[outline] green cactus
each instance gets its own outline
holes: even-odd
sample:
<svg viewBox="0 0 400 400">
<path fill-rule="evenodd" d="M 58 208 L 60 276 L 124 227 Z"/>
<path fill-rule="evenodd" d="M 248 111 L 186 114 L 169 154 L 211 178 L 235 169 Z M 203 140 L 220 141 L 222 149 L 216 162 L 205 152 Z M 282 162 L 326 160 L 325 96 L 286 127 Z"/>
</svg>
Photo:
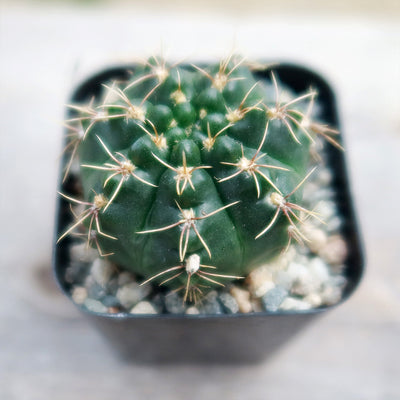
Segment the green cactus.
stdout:
<svg viewBox="0 0 400 400">
<path fill-rule="evenodd" d="M 260 264 L 280 254 L 293 238 L 301 241 L 302 235 L 297 226 L 304 216 L 317 216 L 301 206 L 301 186 L 307 177 L 311 145 L 315 133 L 320 133 L 337 145 L 331 135 L 337 132 L 309 121 L 309 116 L 315 94 L 311 91 L 298 97 L 279 84 L 273 72 L 270 81 L 260 80 L 244 62 L 230 57 L 218 64 L 202 68 L 192 65 L 170 66 L 154 57 L 135 69 L 129 82 L 104 84 L 102 97 L 86 105 L 71 106 L 76 115 L 67 122 L 75 136 L 70 145 L 79 158 L 84 199 L 80 200 L 64 195 L 69 201 L 83 205 L 85 209 L 61 239 L 83 223 L 88 231 L 88 240 L 97 247 L 101 256 L 106 256 L 122 267 L 142 276 L 145 282 L 152 281 L 183 290 L 185 299 L 194 299 L 211 287 L 242 277 Z"/>
</svg>

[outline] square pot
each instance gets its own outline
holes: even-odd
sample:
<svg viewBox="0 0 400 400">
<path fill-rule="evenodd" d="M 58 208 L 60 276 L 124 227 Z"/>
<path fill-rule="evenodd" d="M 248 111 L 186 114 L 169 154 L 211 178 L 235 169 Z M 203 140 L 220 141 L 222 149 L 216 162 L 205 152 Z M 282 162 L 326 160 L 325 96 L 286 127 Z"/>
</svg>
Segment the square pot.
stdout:
<svg viewBox="0 0 400 400">
<path fill-rule="evenodd" d="M 113 344 L 123 358 L 145 363 L 160 362 L 214 362 L 223 363 L 260 361 L 276 350 L 292 336 L 319 315 L 334 306 L 322 307 L 306 311 L 270 312 L 260 312 L 247 314 L 199 315 L 175 315 L 167 314 L 145 315 L 135 315 L 126 313 L 110 314 L 98 314 L 77 306 Z M 335 198 L 338 211 L 344 222 L 341 232 L 348 245 L 348 254 L 345 264 L 345 274 L 348 281 L 341 300 L 338 304 L 344 302 L 353 293 L 360 281 L 364 266 L 363 253 L 349 186 L 344 153 L 331 146 L 326 147 L 327 163 L 332 169 L 333 177 L 332 186 L 335 191 Z M 333 91 L 323 78 L 309 69 L 291 64 L 282 64 L 274 68 L 282 82 L 297 93 L 312 87 L 318 91 L 321 110 L 321 118 L 328 124 L 339 128 L 339 123 L 335 99 Z M 69 236 L 56 246 L 57 239 L 73 220 L 66 200 L 60 197 L 57 201 L 53 254 L 53 267 L 57 282 L 62 291 L 70 298 L 69 285 L 65 279 L 65 271 L 69 264 L 69 250 L 72 240 Z M 71 99 L 72 103 L 85 101 L 100 94 L 103 83 L 111 79 L 127 79 L 129 67 L 115 67 L 101 72 L 82 83 L 75 91 Z M 71 176 L 62 184 L 62 171 L 67 161 L 66 155 L 61 164 L 59 191 L 73 195 L 76 190 L 77 177 Z M 256 72 L 260 79 L 267 79 L 267 71 Z"/>
</svg>

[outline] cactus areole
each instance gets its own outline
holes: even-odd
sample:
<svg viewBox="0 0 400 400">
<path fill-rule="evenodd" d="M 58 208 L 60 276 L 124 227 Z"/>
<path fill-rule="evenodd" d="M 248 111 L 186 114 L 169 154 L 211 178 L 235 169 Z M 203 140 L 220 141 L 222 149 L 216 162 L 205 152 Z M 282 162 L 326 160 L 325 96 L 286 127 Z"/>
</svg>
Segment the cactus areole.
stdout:
<svg viewBox="0 0 400 400">
<path fill-rule="evenodd" d="M 261 79 L 241 60 L 231 57 L 219 63 L 201 68 L 194 65 L 170 65 L 154 57 L 135 68 L 128 82 L 113 82 L 103 85 L 103 95 L 87 104 L 71 104 L 73 116 L 66 122 L 71 129 L 70 143 L 79 160 L 84 199 L 77 199 L 61 194 L 72 203 L 79 203 L 85 208 L 61 239 L 79 226 L 86 226 L 88 241 L 97 247 L 101 255 L 148 281 L 166 285 L 173 290 L 186 288 L 185 299 L 191 291 L 202 293 L 213 287 L 244 276 L 257 266 L 280 255 L 287 245 L 293 231 L 300 233 L 297 227 L 304 217 L 316 215 L 302 207 L 301 195 L 302 185 L 309 173 L 310 146 L 318 130 L 310 122 L 311 109 L 316 92 L 295 94 L 281 85 L 272 71 L 269 80 Z M 326 134 L 333 131 L 320 124 Z"/>
</svg>

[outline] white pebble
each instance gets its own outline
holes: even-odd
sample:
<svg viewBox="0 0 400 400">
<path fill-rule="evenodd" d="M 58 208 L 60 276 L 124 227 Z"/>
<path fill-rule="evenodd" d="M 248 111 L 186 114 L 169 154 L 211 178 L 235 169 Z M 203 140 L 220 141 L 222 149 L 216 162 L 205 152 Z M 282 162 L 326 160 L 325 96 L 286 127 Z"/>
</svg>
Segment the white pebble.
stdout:
<svg viewBox="0 0 400 400">
<path fill-rule="evenodd" d="M 77 304 L 83 304 L 85 301 L 88 295 L 87 291 L 85 287 L 77 286 L 73 288 L 71 295 L 72 300 Z"/>
<path fill-rule="evenodd" d="M 93 263 L 91 267 L 91 274 L 96 282 L 103 287 L 105 287 L 109 281 L 114 269 L 113 265 L 109 262 L 108 261 L 101 258 L 97 258 Z"/>
<path fill-rule="evenodd" d="M 318 203 L 316 210 L 318 212 L 319 216 L 322 220 L 326 222 L 327 221 L 336 214 L 336 207 L 334 201 L 329 201 L 323 200 Z"/>
<path fill-rule="evenodd" d="M 248 313 L 252 311 L 252 305 L 250 299 L 250 293 L 247 291 L 234 286 L 230 289 L 230 294 L 234 297 L 238 304 L 240 312 L 244 313 Z"/>
<path fill-rule="evenodd" d="M 322 300 L 320 295 L 317 293 L 311 293 L 304 297 L 304 301 L 307 303 L 308 303 L 313 307 L 318 307 L 322 304 Z"/>
<path fill-rule="evenodd" d="M 320 284 L 327 282 L 330 278 L 329 268 L 327 264 L 320 258 L 318 257 L 314 257 L 310 262 L 309 266 L 309 270 L 311 274 L 318 282 Z"/>
<path fill-rule="evenodd" d="M 301 227 L 302 232 L 308 240 L 306 241 L 307 245 L 312 252 L 317 252 L 326 245 L 327 241 L 327 236 L 325 232 L 321 229 L 314 227 L 312 224 L 308 223 L 304 223 Z"/>
<path fill-rule="evenodd" d="M 86 263 L 92 262 L 94 260 L 98 257 L 98 254 L 96 250 L 90 247 L 88 248 L 85 242 L 80 243 L 72 244 L 69 249 L 70 255 L 71 260 L 76 261 L 80 261 Z"/>
<path fill-rule="evenodd" d="M 329 286 L 328 286 L 324 288 L 324 289 L 321 293 L 321 295 L 322 303 L 326 305 L 332 305 L 337 304 L 341 299 L 342 295 L 342 291 L 339 287 Z"/>
<path fill-rule="evenodd" d="M 307 310 L 312 308 L 311 304 L 310 304 L 306 302 L 292 297 L 287 297 L 281 304 L 279 308 L 279 309 L 284 310 Z"/>
<path fill-rule="evenodd" d="M 192 315 L 196 315 L 200 313 L 197 307 L 193 306 L 186 308 L 185 314 Z"/>
<path fill-rule="evenodd" d="M 153 305 L 150 302 L 146 301 L 141 301 L 133 307 L 130 311 L 131 314 L 157 314 L 157 312 Z"/>
<path fill-rule="evenodd" d="M 148 294 L 150 290 L 150 286 L 145 286 L 141 287 L 138 283 L 134 282 L 125 285 L 118 290 L 116 296 L 123 307 L 127 308 L 127 309 L 131 308 L 139 302 Z"/>
<path fill-rule="evenodd" d="M 272 274 L 269 267 L 266 265 L 264 265 L 252 271 L 248 276 L 246 280 L 250 292 L 252 296 L 258 298 L 263 296 L 266 292 L 275 287 L 275 285 L 272 279 Z"/>
<path fill-rule="evenodd" d="M 320 250 L 319 254 L 321 258 L 329 264 L 337 265 L 338 264 L 343 264 L 346 259 L 348 252 L 346 243 L 343 238 L 339 235 L 334 235 L 329 237 L 327 242 L 325 246 Z"/>
</svg>

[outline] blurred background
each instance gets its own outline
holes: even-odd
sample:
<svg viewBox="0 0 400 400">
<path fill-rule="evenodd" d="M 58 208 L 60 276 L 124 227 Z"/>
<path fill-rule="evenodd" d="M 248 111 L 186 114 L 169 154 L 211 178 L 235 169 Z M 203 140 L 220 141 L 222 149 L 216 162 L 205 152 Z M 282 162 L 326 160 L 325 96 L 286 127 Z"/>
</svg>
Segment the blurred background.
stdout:
<svg viewBox="0 0 400 400">
<path fill-rule="evenodd" d="M 345 399 L 392 400 L 400 398 L 400 345 L 400 221 L 398 207 L 400 184 L 400 6 L 398 1 L 233 0 L 111 1 L 33 1 L 3 0 L 1 6 L 0 120 L 1 226 L 0 257 L 0 398 L 5 400 L 90 399 L 130 398 L 135 399 Z M 367 271 L 360 288 L 348 302 L 320 318 L 262 364 L 253 366 L 168 366 L 137 366 L 121 362 L 94 329 L 57 289 L 50 273 L 53 221 L 64 108 L 75 84 L 103 66 L 129 62 L 161 50 L 169 57 L 198 59 L 227 55 L 233 48 L 247 57 L 275 61 L 293 61 L 310 67 L 324 75 L 336 91 L 350 174 L 367 255 Z"/>
</svg>

